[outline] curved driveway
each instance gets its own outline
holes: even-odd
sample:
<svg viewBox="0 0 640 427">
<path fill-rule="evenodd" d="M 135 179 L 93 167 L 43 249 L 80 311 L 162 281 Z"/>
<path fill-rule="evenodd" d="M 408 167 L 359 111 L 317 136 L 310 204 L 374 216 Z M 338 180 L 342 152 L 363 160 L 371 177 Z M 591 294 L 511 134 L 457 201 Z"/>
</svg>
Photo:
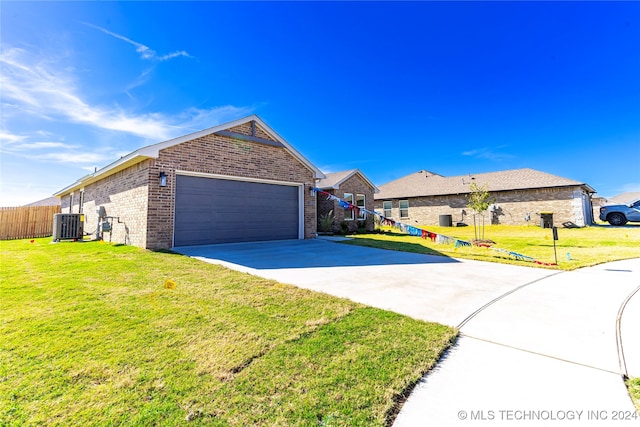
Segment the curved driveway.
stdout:
<svg viewBox="0 0 640 427">
<path fill-rule="evenodd" d="M 640 425 L 640 418 L 616 421 L 614 417 L 635 414 L 622 378 L 623 372 L 640 377 L 640 291 L 628 300 L 624 312 L 618 320 L 619 308 L 640 284 L 640 259 L 622 261 L 566 272 L 375 249 L 341 244 L 317 239 L 175 248 L 177 252 L 238 270 L 404 314 L 415 318 L 460 327 L 461 336 L 439 364 L 416 387 L 400 412 L 394 426 L 515 425 Z M 624 364 L 619 356 L 617 341 L 622 341 Z"/>
</svg>

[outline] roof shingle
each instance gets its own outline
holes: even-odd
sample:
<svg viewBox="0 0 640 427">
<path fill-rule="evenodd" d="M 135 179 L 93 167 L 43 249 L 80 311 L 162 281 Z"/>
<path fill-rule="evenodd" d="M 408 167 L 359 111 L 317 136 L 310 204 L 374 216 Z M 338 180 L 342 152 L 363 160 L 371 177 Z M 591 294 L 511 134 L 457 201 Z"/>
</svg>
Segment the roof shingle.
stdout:
<svg viewBox="0 0 640 427">
<path fill-rule="evenodd" d="M 417 172 L 380 186 L 380 191 L 374 198 L 379 199 L 388 199 L 409 197 L 434 196 L 457 194 L 466 194 L 470 192 L 469 187 L 473 181 L 480 186 L 487 185 L 489 191 L 503 191 L 570 186 L 586 186 L 588 191 L 595 192 L 591 187 L 584 183 L 528 168 L 511 170 L 458 176 L 446 177 L 423 170 Z"/>
<path fill-rule="evenodd" d="M 342 183 L 346 181 L 352 176 L 356 174 L 360 175 L 361 179 L 371 186 L 374 192 L 374 193 L 378 192 L 378 188 L 358 169 L 352 169 L 352 170 L 330 173 L 326 173 L 324 178 L 319 180 L 317 185 L 319 189 L 325 190 L 334 189 L 338 189 Z"/>
</svg>

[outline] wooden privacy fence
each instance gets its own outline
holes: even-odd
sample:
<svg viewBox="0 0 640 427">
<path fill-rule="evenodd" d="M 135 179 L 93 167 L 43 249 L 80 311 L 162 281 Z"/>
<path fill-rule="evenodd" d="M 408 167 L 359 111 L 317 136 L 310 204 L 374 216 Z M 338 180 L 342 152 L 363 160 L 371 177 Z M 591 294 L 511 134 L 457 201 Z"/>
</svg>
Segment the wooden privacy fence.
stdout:
<svg viewBox="0 0 640 427">
<path fill-rule="evenodd" d="M 53 231 L 53 215 L 61 212 L 61 206 L 30 206 L 28 207 L 6 207 L 0 208 L 0 240 L 22 239 L 51 236 Z"/>
</svg>

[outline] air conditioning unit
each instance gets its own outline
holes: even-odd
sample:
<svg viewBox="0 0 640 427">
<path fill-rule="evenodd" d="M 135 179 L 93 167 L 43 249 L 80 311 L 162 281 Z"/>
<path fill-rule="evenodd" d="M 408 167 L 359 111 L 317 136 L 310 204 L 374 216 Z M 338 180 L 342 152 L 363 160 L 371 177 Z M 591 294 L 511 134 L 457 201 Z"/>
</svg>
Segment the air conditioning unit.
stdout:
<svg viewBox="0 0 640 427">
<path fill-rule="evenodd" d="M 68 240 L 83 240 L 84 224 L 84 214 L 69 214 L 60 213 L 54 214 L 53 223 L 53 241 Z"/>
</svg>

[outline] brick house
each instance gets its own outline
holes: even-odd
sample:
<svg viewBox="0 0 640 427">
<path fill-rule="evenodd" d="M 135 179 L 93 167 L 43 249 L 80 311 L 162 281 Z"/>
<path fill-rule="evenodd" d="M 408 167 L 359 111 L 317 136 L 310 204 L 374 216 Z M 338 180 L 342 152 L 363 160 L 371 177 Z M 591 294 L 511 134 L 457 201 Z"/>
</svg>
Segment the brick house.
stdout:
<svg viewBox="0 0 640 427">
<path fill-rule="evenodd" d="M 175 246 L 268 240 L 312 238 L 316 236 L 316 198 L 309 190 L 325 175 L 256 115 L 141 148 L 54 194 L 61 199 L 62 213 L 85 213 L 85 230 L 98 230 L 98 209 L 103 206 L 112 225 L 110 240 L 151 249 L 167 249 Z"/>
<path fill-rule="evenodd" d="M 378 192 L 377 187 L 358 169 L 326 174 L 326 178 L 320 180 L 317 185 L 318 188 L 356 206 L 372 211 L 374 210 L 374 194 Z M 317 217 L 319 219 L 333 211 L 334 220 L 332 230 L 326 231 L 339 232 L 344 227 L 351 232 L 355 231 L 362 225 L 368 232 L 374 229 L 374 219 L 363 214 L 357 214 L 352 211 L 341 208 L 335 200 L 328 200 L 325 196 L 318 194 L 317 206 L 318 212 Z"/>
<path fill-rule="evenodd" d="M 467 208 L 470 183 L 474 182 L 481 186 L 486 185 L 495 202 L 486 214 L 486 218 L 492 224 L 524 225 L 529 224 L 541 224 L 541 213 L 553 213 L 553 222 L 557 225 L 568 221 L 580 226 L 593 224 L 592 194 L 596 191 L 587 184 L 535 170 L 527 168 L 470 175 L 447 177 L 424 170 L 408 175 L 379 187 L 380 191 L 375 196 L 375 209 L 387 217 L 412 225 L 441 225 L 441 216 L 450 215 L 453 223 L 470 223 L 472 212 Z"/>
</svg>

